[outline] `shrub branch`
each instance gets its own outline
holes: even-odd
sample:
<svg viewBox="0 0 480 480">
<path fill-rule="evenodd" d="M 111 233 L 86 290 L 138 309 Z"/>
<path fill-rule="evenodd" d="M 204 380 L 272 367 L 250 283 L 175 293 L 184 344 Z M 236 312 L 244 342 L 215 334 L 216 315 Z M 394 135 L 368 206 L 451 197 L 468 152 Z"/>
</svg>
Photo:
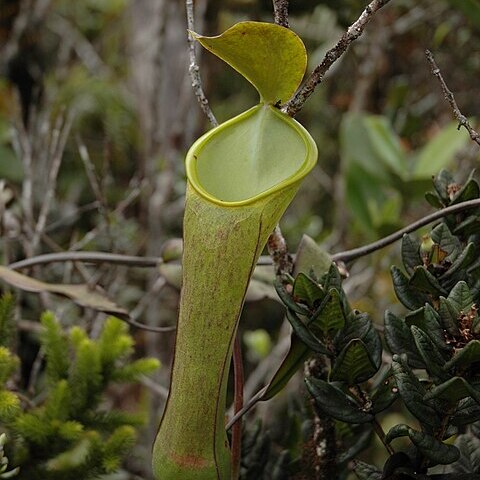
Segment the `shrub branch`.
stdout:
<svg viewBox="0 0 480 480">
<path fill-rule="evenodd" d="M 391 0 L 374 0 L 369 3 L 360 16 L 348 29 L 342 36 L 335 46 L 328 51 L 322 61 L 313 71 L 309 77 L 296 93 L 292 99 L 282 108 L 284 112 L 293 118 L 300 111 L 306 101 L 313 93 L 316 87 L 322 82 L 325 75 L 331 67 L 346 51 L 352 42 L 359 38 L 362 34 L 366 26 L 370 21 L 379 9 L 386 5 Z"/>
<path fill-rule="evenodd" d="M 436 62 L 432 54 L 428 49 L 425 52 L 426 57 L 432 68 L 432 73 L 438 80 L 445 98 L 448 102 L 458 123 L 458 131 L 462 126 L 467 130 L 470 136 L 471 140 L 480 145 L 480 137 L 479 133 L 475 131 L 469 123 L 467 117 L 463 115 L 458 106 L 452 92 L 448 87 Z"/>
</svg>

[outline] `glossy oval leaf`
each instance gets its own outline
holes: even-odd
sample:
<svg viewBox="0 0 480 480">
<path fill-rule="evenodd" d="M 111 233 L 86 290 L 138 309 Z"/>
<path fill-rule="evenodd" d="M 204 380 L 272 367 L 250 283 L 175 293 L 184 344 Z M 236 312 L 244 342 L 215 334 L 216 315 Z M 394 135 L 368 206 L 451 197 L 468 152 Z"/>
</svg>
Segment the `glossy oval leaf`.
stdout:
<svg viewBox="0 0 480 480">
<path fill-rule="evenodd" d="M 353 469 L 357 477 L 361 480 L 381 480 L 383 477 L 382 472 L 374 466 L 358 460 L 354 460 L 354 464 Z"/>
<path fill-rule="evenodd" d="M 447 381 L 433 388 L 425 395 L 424 399 L 427 400 L 434 398 L 438 398 L 447 402 L 451 405 L 456 405 L 461 400 L 465 398 L 470 397 L 474 399 L 480 405 L 480 391 L 478 391 L 463 378 L 459 377 L 453 377 Z"/>
<path fill-rule="evenodd" d="M 392 370 L 401 396 L 408 410 L 417 418 L 422 422 L 430 426 L 435 428 L 439 426 L 441 422 L 440 418 L 435 409 L 423 400 L 426 393 L 424 386 L 420 382 L 403 359 L 398 355 L 393 355 Z"/>
<path fill-rule="evenodd" d="M 316 353 L 330 355 L 330 353 L 325 345 L 308 329 L 294 312 L 287 310 L 287 318 L 291 325 L 294 332 L 305 345 L 311 350 Z"/>
<path fill-rule="evenodd" d="M 417 348 L 426 366 L 427 371 L 433 376 L 443 381 L 449 377 L 443 369 L 445 361 L 437 348 L 430 338 L 428 334 L 421 329 L 413 325 L 411 329 L 412 334 Z"/>
<path fill-rule="evenodd" d="M 345 316 L 342 307 L 340 294 L 336 288 L 331 288 L 321 305 L 313 315 L 311 321 L 311 325 L 314 325 L 320 329 L 325 337 L 335 333 L 343 328 L 345 324 Z"/>
<path fill-rule="evenodd" d="M 392 428 L 386 435 L 385 441 L 389 443 L 394 439 L 399 437 L 408 436 L 412 442 L 425 457 L 435 464 L 440 464 L 445 465 L 450 464 L 458 460 L 460 453 L 457 447 L 442 442 L 424 432 L 417 431 L 409 427 L 408 425 L 400 424 Z"/>
<path fill-rule="evenodd" d="M 480 362 L 480 340 L 472 340 L 464 347 L 456 352 L 454 356 L 445 365 L 445 369 L 449 369 L 454 366 L 458 368 L 464 369 L 470 367 L 474 363 Z"/>
<path fill-rule="evenodd" d="M 394 403 L 398 397 L 398 388 L 395 381 L 394 377 L 390 374 L 382 381 L 372 396 L 372 412 L 375 414 L 379 413 L 390 407 Z"/>
<path fill-rule="evenodd" d="M 211 130 L 197 140 L 190 149 L 186 158 L 186 166 L 187 176 L 193 188 L 205 199 L 220 206 L 235 207 L 253 203 L 287 187 L 298 184 L 313 167 L 317 159 L 317 148 L 310 134 L 296 121 L 271 106 L 258 105 Z"/>
<path fill-rule="evenodd" d="M 409 234 L 405 234 L 402 239 L 401 249 L 401 253 L 402 259 L 406 272 L 411 275 L 416 267 L 422 264 L 422 261 L 420 255 L 420 242 L 416 238 Z"/>
<path fill-rule="evenodd" d="M 433 274 L 431 274 L 424 266 L 418 266 L 415 270 L 412 276 L 409 281 L 409 285 L 414 287 L 423 292 L 427 294 L 430 294 L 436 297 L 440 295 L 447 295 L 447 291 L 443 288 Z"/>
<path fill-rule="evenodd" d="M 384 334 L 386 343 L 390 351 L 394 354 L 407 354 L 408 363 L 415 368 L 423 368 L 424 364 L 416 348 L 414 340 L 410 329 L 405 320 L 395 315 L 388 310 L 385 312 L 384 323 Z"/>
<path fill-rule="evenodd" d="M 378 368 L 371 358 L 363 342 L 359 339 L 353 339 L 348 344 L 340 353 L 334 364 L 330 377 L 332 381 L 341 381 L 345 382 L 349 385 L 353 385 L 368 380 L 377 372 Z"/>
<path fill-rule="evenodd" d="M 448 300 L 455 308 L 459 313 L 462 312 L 466 313 L 471 309 L 474 302 L 472 294 L 469 287 L 465 281 L 459 281 L 454 287 L 451 291 L 448 296 Z"/>
<path fill-rule="evenodd" d="M 312 309 L 319 305 L 323 300 L 325 296 L 325 292 L 323 288 L 311 278 L 307 275 L 303 273 L 299 273 L 295 280 L 293 287 L 293 296 L 295 301 L 308 305 L 309 308 Z"/>
<path fill-rule="evenodd" d="M 305 381 L 307 388 L 314 399 L 319 409 L 326 414 L 338 420 L 350 423 L 367 423 L 373 420 L 373 415 L 364 411 L 348 396 L 340 389 L 328 382 L 318 379 L 306 377 Z"/>
<path fill-rule="evenodd" d="M 204 47 L 230 65 L 249 81 L 258 90 L 262 102 L 271 104 L 284 103 L 293 95 L 303 79 L 307 63 L 307 55 L 305 47 L 301 39 L 291 30 L 271 23 L 247 21 L 238 23 L 233 26 L 220 35 L 212 37 L 203 36 L 193 33 L 194 38 L 200 42 Z"/>
<path fill-rule="evenodd" d="M 275 278 L 274 282 L 274 286 L 278 296 L 284 305 L 289 309 L 298 314 L 302 315 L 306 315 L 310 314 L 309 309 L 295 302 L 291 294 L 287 291 L 285 286 L 279 278 Z"/>
<path fill-rule="evenodd" d="M 411 310 L 415 310 L 421 307 L 428 301 L 428 296 L 419 291 L 409 284 L 409 278 L 398 268 L 392 265 L 391 270 L 392 280 L 395 293 L 399 301 L 406 307 Z"/>
<path fill-rule="evenodd" d="M 348 316 L 343 330 L 337 334 L 334 340 L 335 347 L 338 351 L 342 351 L 352 340 L 361 340 L 365 346 L 373 363 L 377 369 L 380 368 L 382 352 L 382 345 L 380 337 L 368 314 L 352 311 Z"/>
</svg>

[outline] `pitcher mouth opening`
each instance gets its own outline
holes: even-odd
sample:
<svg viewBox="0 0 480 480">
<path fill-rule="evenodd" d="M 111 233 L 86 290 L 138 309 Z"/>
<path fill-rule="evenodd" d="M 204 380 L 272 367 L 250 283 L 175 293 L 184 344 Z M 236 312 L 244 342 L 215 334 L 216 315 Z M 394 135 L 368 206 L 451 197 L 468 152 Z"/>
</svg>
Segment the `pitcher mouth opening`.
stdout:
<svg viewBox="0 0 480 480">
<path fill-rule="evenodd" d="M 186 161 L 187 178 L 194 189 L 204 198 L 219 205 L 231 207 L 247 205 L 298 182 L 313 168 L 317 159 L 317 147 L 309 133 L 297 122 L 270 105 L 260 104 L 208 132 L 195 142 L 187 154 Z"/>
</svg>

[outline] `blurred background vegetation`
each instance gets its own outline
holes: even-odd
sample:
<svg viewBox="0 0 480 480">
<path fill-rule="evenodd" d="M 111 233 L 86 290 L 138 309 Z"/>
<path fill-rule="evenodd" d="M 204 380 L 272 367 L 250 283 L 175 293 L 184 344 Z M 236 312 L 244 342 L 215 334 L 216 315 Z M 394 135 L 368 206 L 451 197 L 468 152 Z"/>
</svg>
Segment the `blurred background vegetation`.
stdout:
<svg viewBox="0 0 480 480">
<path fill-rule="evenodd" d="M 100 251 L 157 257 L 181 235 L 185 179 L 183 159 L 190 144 L 210 126 L 197 105 L 188 73 L 185 10 L 184 0 L 0 0 L 0 262 L 4 265 L 43 253 L 67 251 Z M 423 196 L 434 174 L 448 166 L 462 181 L 478 161 L 478 148 L 452 121 L 452 114 L 424 57 L 425 48 L 431 49 L 464 115 L 474 117 L 480 110 L 478 79 L 480 64 L 480 0 L 394 0 L 377 14 L 365 33 L 335 65 L 297 118 L 312 134 L 319 146 L 319 163 L 302 188 L 280 225 L 293 252 L 305 232 L 332 253 L 368 243 L 431 211 Z M 153 326 L 170 326 L 175 323 L 178 294 L 178 268 L 147 269 L 107 265 L 94 266 L 70 262 L 35 267 L 23 272 L 48 282 L 99 285 L 137 321 Z M 153 333 L 133 328 L 137 355 L 158 358 L 163 366 L 142 384 L 106 392 L 117 408 L 142 411 L 149 419 L 121 473 L 111 479 L 151 479 L 148 458 L 167 392 L 174 333 Z M 18 353 L 23 367 L 15 380 L 16 388 L 32 398 L 42 394 L 43 351 L 40 347 L 38 320 L 43 309 L 52 309 L 64 329 L 79 324 L 95 339 L 101 333 L 105 315 L 47 294 L 21 294 L 17 296 Z M 283 355 L 288 331 L 283 322 L 283 308 L 276 300 L 270 284 L 259 274 L 257 289 L 245 307 L 241 327 L 247 373 L 246 397 L 266 382 Z M 297 0 L 290 4 L 290 26 L 307 45 L 310 71 L 366 6 L 364 0 Z M 398 260 L 398 244 L 350 265 L 350 277 L 344 284 L 352 305 L 371 313 L 376 322 L 381 322 L 384 309 L 395 302 L 388 266 Z M 200 53 L 201 73 L 208 98 L 219 121 L 226 120 L 256 103 L 255 90 L 233 71 L 205 51 Z M 196 31 L 211 36 L 242 20 L 273 20 L 270 0 L 196 0 Z M 302 408 L 301 382 L 292 381 L 285 395 L 255 410 L 276 440 L 284 434 L 278 411 Z M 373 449 L 370 456 L 383 455 Z"/>
</svg>

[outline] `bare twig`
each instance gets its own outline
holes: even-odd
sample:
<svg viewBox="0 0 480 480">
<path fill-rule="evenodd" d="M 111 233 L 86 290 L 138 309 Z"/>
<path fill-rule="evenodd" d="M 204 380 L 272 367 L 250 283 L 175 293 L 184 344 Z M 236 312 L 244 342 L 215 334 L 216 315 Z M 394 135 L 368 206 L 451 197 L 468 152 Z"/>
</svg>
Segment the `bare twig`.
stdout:
<svg viewBox="0 0 480 480">
<path fill-rule="evenodd" d="M 193 90 L 202 109 L 209 121 L 214 127 L 218 126 L 218 122 L 211 109 L 203 89 L 199 68 L 196 57 L 195 46 L 195 41 L 191 32 L 194 32 L 194 9 L 193 0 L 186 0 L 186 10 L 187 16 L 188 34 L 189 56 L 190 60 L 189 71 L 191 78 Z"/>
<path fill-rule="evenodd" d="M 143 323 L 140 323 L 134 320 L 125 317 L 120 319 L 124 321 L 130 325 L 136 328 L 147 331 L 156 333 L 160 333 L 171 332 L 176 330 L 176 326 L 172 326 L 156 327 L 147 325 Z"/>
<path fill-rule="evenodd" d="M 354 260 L 367 255 L 383 248 L 401 239 L 405 235 L 448 215 L 476 207 L 480 207 L 480 199 L 475 199 L 450 206 L 426 216 L 388 236 L 370 244 L 357 248 L 332 255 L 332 260 L 336 262 L 341 261 L 346 262 Z"/>
<path fill-rule="evenodd" d="M 108 263 L 134 267 L 149 268 L 154 268 L 159 266 L 162 262 L 161 257 L 151 257 L 116 254 L 105 252 L 100 252 L 90 251 L 88 252 L 76 251 L 63 252 L 44 254 L 36 256 L 15 262 L 7 266 L 14 270 L 18 270 L 42 264 L 59 263 L 71 261 L 74 262 L 82 262 L 96 264 Z M 256 265 L 272 265 L 272 260 L 266 256 L 262 256 Z"/>
<path fill-rule="evenodd" d="M 244 395 L 244 373 L 241 346 L 241 342 L 238 331 L 234 342 L 233 354 L 234 376 L 234 407 L 235 413 L 239 412 L 243 407 Z M 236 422 L 232 429 L 232 440 L 231 444 L 232 458 L 232 480 L 238 480 L 240 471 L 241 449 L 242 424 L 241 420 Z"/>
<path fill-rule="evenodd" d="M 289 4 L 289 0 L 273 0 L 274 16 L 274 20 L 275 24 L 285 27 L 285 28 L 289 28 L 288 13 Z"/>
<path fill-rule="evenodd" d="M 149 268 L 157 267 L 162 262 L 161 258 L 155 257 L 144 257 L 115 254 L 104 252 L 62 252 L 40 255 L 10 264 L 9 268 L 16 270 L 30 267 L 41 264 L 45 264 L 57 262 L 76 261 L 81 261 L 91 263 L 110 263 L 131 266 Z M 401 239 L 404 234 L 410 233 L 422 227 L 451 214 L 457 213 L 471 208 L 480 207 L 480 199 L 475 199 L 447 207 L 424 217 L 390 235 L 370 244 L 354 249 L 336 253 L 332 257 L 332 261 L 339 261 L 348 262 L 367 255 L 383 248 Z M 260 265 L 271 265 L 272 261 L 267 257 L 261 256 L 257 264 Z"/>
<path fill-rule="evenodd" d="M 268 385 L 260 390 L 252 397 L 246 403 L 241 410 L 234 414 L 234 416 L 228 421 L 226 426 L 226 430 L 228 430 L 241 418 L 252 408 L 260 401 L 267 391 Z"/>
<path fill-rule="evenodd" d="M 2 47 L 0 50 L 0 66 L 4 67 L 15 57 L 18 52 L 21 38 L 27 29 L 31 21 L 32 16 L 33 4 L 32 0 L 23 0 L 20 4 L 20 10 L 14 21 L 12 31 L 8 40 Z"/>
<path fill-rule="evenodd" d="M 52 151 L 51 163 L 49 167 L 46 189 L 37 222 L 35 228 L 32 244 L 33 252 L 37 247 L 46 226 L 47 219 L 51 206 L 56 188 L 59 170 L 62 162 L 64 150 L 73 121 L 73 114 L 68 113 L 63 123 L 63 119 L 59 120 L 55 126 L 52 136 L 52 141 L 51 145 Z"/>
<path fill-rule="evenodd" d="M 105 252 L 62 252 L 58 253 L 52 253 L 40 255 L 16 262 L 9 265 L 10 269 L 17 270 L 31 267 L 36 265 L 72 261 L 76 262 L 78 261 L 96 264 L 106 263 L 130 266 L 135 267 L 152 268 L 156 267 L 162 263 L 162 259 L 155 257 L 144 257 L 116 254 Z"/>
<path fill-rule="evenodd" d="M 425 52 L 427 59 L 431 66 L 433 75 L 436 76 L 441 86 L 441 88 L 445 98 L 449 103 L 454 115 L 458 122 L 458 131 L 463 126 L 468 132 L 471 139 L 479 145 L 480 145 L 480 135 L 472 127 L 469 123 L 467 118 L 463 115 L 458 106 L 452 92 L 448 87 L 432 54 L 429 50 Z"/>
<path fill-rule="evenodd" d="M 97 77 L 101 76 L 105 77 L 109 75 L 110 71 L 108 67 L 103 61 L 96 51 L 94 47 L 78 28 L 70 21 L 58 14 L 49 15 L 47 24 L 50 29 L 59 36 L 62 42 L 71 41 L 72 46 L 79 58 L 90 72 L 91 72 Z"/>
<path fill-rule="evenodd" d="M 330 68 L 346 51 L 351 43 L 361 36 L 366 26 L 370 21 L 378 10 L 387 4 L 391 0 L 374 0 L 369 3 L 360 16 L 348 29 L 334 47 L 329 50 L 322 61 L 313 71 L 308 79 L 289 102 L 281 109 L 290 116 L 293 117 L 300 111 L 306 101 L 314 91 L 317 85 L 321 83 L 325 75 Z"/>
<path fill-rule="evenodd" d="M 78 148 L 80 156 L 85 168 L 86 174 L 93 192 L 98 203 L 98 208 L 107 226 L 109 222 L 107 207 L 107 202 L 103 194 L 102 189 L 98 180 L 96 171 L 94 166 L 91 160 L 88 150 L 85 144 L 79 135 L 77 135 L 76 138 Z"/>
</svg>

